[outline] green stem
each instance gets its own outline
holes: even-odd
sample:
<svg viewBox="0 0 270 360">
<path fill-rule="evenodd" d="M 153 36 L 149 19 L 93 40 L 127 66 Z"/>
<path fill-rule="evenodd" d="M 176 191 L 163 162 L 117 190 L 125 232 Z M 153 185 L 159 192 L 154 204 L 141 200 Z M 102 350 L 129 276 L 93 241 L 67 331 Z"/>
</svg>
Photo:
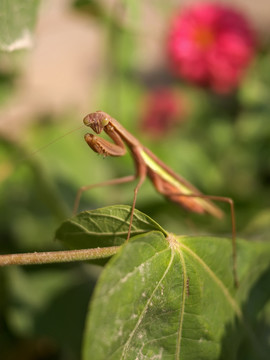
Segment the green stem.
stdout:
<svg viewBox="0 0 270 360">
<path fill-rule="evenodd" d="M 0 255 L 0 266 L 15 265 L 29 265 L 36 264 L 57 263 L 75 261 L 81 261 L 97 259 L 109 257 L 117 253 L 121 246 L 114 246 L 112 247 L 98 248 L 92 249 L 72 250 L 68 251 L 64 251 L 46 252 L 14 254 L 4 255 Z"/>
</svg>

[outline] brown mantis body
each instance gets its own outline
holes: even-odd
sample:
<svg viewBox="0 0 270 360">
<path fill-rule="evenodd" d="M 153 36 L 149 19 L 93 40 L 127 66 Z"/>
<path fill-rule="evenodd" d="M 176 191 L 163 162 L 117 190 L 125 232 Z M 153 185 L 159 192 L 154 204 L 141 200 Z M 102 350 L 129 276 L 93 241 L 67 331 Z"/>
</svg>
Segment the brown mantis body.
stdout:
<svg viewBox="0 0 270 360">
<path fill-rule="evenodd" d="M 233 270 L 235 285 L 238 285 L 236 266 L 236 242 L 235 235 L 236 231 L 235 224 L 234 205 L 232 199 L 225 197 L 204 195 L 186 180 L 174 172 L 148 149 L 144 146 L 118 122 L 109 115 L 101 111 L 89 114 L 83 120 L 85 125 L 91 127 L 94 132 L 99 134 L 104 130 L 107 135 L 113 140 L 113 143 L 92 134 L 85 134 L 85 140 L 92 150 L 104 156 L 123 156 L 126 152 L 125 144 L 129 148 L 135 164 L 136 171 L 135 175 L 128 176 L 121 178 L 111 180 L 97 184 L 82 187 L 79 191 L 76 198 L 74 206 L 74 212 L 77 212 L 78 207 L 81 195 L 85 191 L 95 187 L 131 182 L 138 178 L 138 182 L 134 190 L 127 241 L 129 239 L 131 232 L 133 216 L 138 192 L 146 177 L 149 177 L 157 191 L 170 200 L 180 205 L 188 210 L 198 213 L 207 213 L 219 218 L 223 217 L 223 212 L 210 201 L 212 200 L 229 203 L 231 211 L 232 231 L 233 261 Z"/>
<path fill-rule="evenodd" d="M 134 192 L 133 200 L 131 210 L 127 241 L 130 237 L 132 226 L 133 216 L 138 192 L 146 177 L 149 177 L 157 191 L 170 200 L 191 211 L 202 214 L 207 213 L 218 218 L 222 217 L 223 213 L 211 200 L 229 203 L 231 211 L 232 233 L 232 241 L 233 273 L 235 285 L 238 285 L 236 265 L 236 241 L 235 237 L 236 231 L 235 224 L 234 205 L 232 199 L 225 197 L 204 195 L 186 180 L 174 172 L 148 149 L 144 146 L 118 122 L 109 115 L 101 111 L 97 111 L 86 116 L 83 121 L 85 125 L 91 127 L 94 132 L 99 134 L 104 130 L 107 135 L 113 140 L 113 143 L 92 134 L 85 134 L 85 140 L 92 150 L 104 156 L 123 156 L 126 152 L 126 146 L 129 148 L 135 164 L 136 174 L 124 177 L 110 180 L 100 183 L 82 187 L 78 191 L 74 205 L 74 213 L 76 213 L 82 193 L 87 190 L 96 187 L 126 183 L 138 179 Z M 117 251 L 115 246 L 111 248 L 82 250 L 78 251 L 69 251 L 45 253 L 23 254 L 4 255 L 0 257 L 0 265 L 40 263 L 47 263 L 51 261 L 61 261 L 84 260 L 88 258 L 95 258 L 100 255 L 91 250 L 96 250 L 106 256 L 111 255 Z"/>
</svg>

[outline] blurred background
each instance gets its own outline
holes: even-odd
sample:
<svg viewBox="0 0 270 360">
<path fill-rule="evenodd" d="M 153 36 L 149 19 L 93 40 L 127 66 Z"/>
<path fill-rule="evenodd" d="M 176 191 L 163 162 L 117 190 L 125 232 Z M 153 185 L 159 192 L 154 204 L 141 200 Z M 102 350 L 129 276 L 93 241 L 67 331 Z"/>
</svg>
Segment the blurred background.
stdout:
<svg viewBox="0 0 270 360">
<path fill-rule="evenodd" d="M 1 254 L 63 249 L 62 245 L 54 241 L 54 232 L 64 219 L 71 216 L 76 193 L 81 186 L 135 173 L 129 153 L 121 158 L 103 158 L 92 152 L 82 137 L 88 130 L 81 127 L 83 117 L 90 112 L 102 110 L 113 116 L 164 162 L 206 194 L 225 196 L 234 199 L 237 225 L 237 236 L 253 241 L 266 240 L 270 230 L 270 156 L 270 30 L 269 23 L 270 5 L 267 0 L 260 0 L 255 3 L 246 0 L 206 2 L 201 1 L 69 0 L 25 1 L 0 1 L 0 240 Z M 89 298 L 100 269 L 85 263 L 3 268 L 0 273 L 0 359 L 78 359 Z M 220 204 L 226 215 L 221 221 L 205 216 L 194 215 L 167 201 L 154 190 L 150 182 L 146 181 L 139 193 L 136 207 L 156 220 L 167 230 L 179 234 L 231 236 L 229 206 Z M 80 206 L 80 211 L 114 204 L 132 204 L 134 183 L 94 190 L 84 194 Z"/>
</svg>

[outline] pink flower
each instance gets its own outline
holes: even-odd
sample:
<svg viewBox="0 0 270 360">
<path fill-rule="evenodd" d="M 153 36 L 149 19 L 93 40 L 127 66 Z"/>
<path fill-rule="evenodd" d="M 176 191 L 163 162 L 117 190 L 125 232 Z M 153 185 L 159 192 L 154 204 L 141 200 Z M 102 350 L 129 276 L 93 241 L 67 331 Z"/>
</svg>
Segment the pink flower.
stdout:
<svg viewBox="0 0 270 360">
<path fill-rule="evenodd" d="M 250 25 L 243 15 L 236 11 L 224 5 L 218 4 L 205 3 L 203 4 L 198 4 L 188 8 L 179 14 L 173 19 L 169 33 L 168 46 L 168 51 L 169 59 L 173 72 L 177 75 L 197 84 L 209 87 L 219 92 L 228 92 L 236 88 L 242 78 L 244 72 L 253 57 L 255 50 L 255 35 Z"/>
<path fill-rule="evenodd" d="M 183 103 L 179 95 L 170 89 L 166 88 L 159 88 L 149 93 L 146 98 L 143 110 L 141 125 L 142 130 L 148 133 L 153 137 L 158 137 L 169 132 L 173 128 L 178 121 L 183 119 Z"/>
</svg>

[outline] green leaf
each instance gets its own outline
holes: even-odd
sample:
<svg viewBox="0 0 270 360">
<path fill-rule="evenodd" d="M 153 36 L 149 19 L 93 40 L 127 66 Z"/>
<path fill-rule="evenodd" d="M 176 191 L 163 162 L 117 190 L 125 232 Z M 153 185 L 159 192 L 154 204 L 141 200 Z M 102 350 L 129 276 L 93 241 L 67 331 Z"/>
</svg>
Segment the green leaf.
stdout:
<svg viewBox="0 0 270 360">
<path fill-rule="evenodd" d="M 9 52 L 13 51 L 27 48 L 32 47 L 32 29 L 34 25 L 36 18 L 37 9 L 40 1 L 34 0 L 21 1 L 19 0 L 2 0 L 0 3 L 0 50 Z"/>
<path fill-rule="evenodd" d="M 71 248 L 74 249 L 78 249 L 115 246 L 122 245 L 127 238 L 130 216 L 131 206 L 119 205 L 114 206 L 110 206 L 94 210 L 82 212 L 72 218 L 65 221 L 62 224 L 56 232 L 56 239 L 61 240 Z M 152 219 L 138 210 L 135 209 L 132 225 L 131 236 L 140 235 L 155 230 L 162 232 L 166 235 L 166 232 Z"/>
<path fill-rule="evenodd" d="M 250 346 L 249 356 L 258 359 L 268 359 L 269 353 L 254 332 L 258 315 L 269 298 L 270 290 L 266 285 L 270 280 L 270 243 L 254 243 L 237 240 L 238 272 L 241 287 L 234 289 L 233 282 L 231 255 L 232 251 L 231 242 L 227 239 L 202 237 L 177 237 L 154 231 L 134 238 L 122 248 L 118 254 L 111 259 L 100 278 L 90 308 L 84 340 L 84 360 L 109 359 L 183 359 L 188 360 L 197 359 L 239 359 L 238 352 L 243 342 Z"/>
<path fill-rule="evenodd" d="M 268 284 L 270 280 L 270 244 L 261 242 L 255 243 L 237 240 L 237 262 L 240 287 L 235 290 L 232 271 L 232 245 L 230 239 L 202 237 L 178 237 L 168 233 L 147 215 L 135 210 L 131 234 L 132 239 L 110 260 L 99 280 L 91 305 L 84 337 L 84 360 L 93 359 L 194 359 L 245 359 L 249 358 L 268 359 L 269 346 L 265 336 L 256 336 L 264 314 L 268 314 L 267 307 L 270 291 Z M 56 233 L 56 237 L 75 249 L 121 245 L 126 240 L 130 218 L 130 207 L 118 205 L 81 213 L 63 223 Z M 269 321 L 266 325 L 270 328 Z"/>
</svg>

